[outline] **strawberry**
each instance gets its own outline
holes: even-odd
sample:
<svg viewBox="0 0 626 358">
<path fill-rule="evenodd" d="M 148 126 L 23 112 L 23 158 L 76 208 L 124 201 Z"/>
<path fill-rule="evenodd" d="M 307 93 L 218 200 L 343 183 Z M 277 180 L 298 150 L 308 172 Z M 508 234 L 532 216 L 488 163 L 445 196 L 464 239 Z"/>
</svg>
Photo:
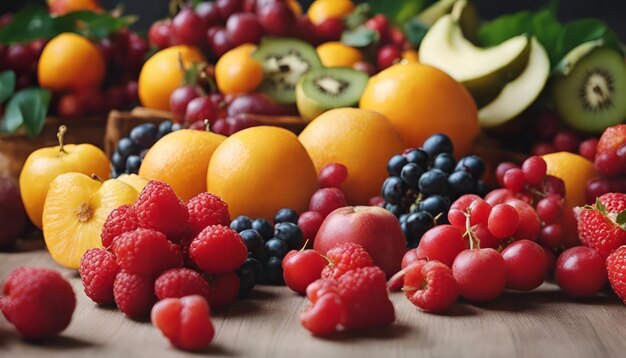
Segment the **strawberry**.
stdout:
<svg viewBox="0 0 626 358">
<path fill-rule="evenodd" d="M 626 303 L 626 246 L 622 246 L 610 254 L 606 261 L 608 276 L 609 281 L 614 292 Z"/>
<path fill-rule="evenodd" d="M 597 198 L 595 205 L 588 205 L 579 209 L 578 231 L 581 243 L 585 246 L 596 249 L 601 254 L 603 258 L 607 258 L 609 254 L 621 246 L 626 244 L 626 194 L 622 193 L 607 193 Z"/>
<path fill-rule="evenodd" d="M 622 145 L 626 144 L 626 124 L 620 124 L 609 127 L 605 130 L 601 136 L 598 142 L 596 149 L 597 154 L 616 151 Z"/>
</svg>

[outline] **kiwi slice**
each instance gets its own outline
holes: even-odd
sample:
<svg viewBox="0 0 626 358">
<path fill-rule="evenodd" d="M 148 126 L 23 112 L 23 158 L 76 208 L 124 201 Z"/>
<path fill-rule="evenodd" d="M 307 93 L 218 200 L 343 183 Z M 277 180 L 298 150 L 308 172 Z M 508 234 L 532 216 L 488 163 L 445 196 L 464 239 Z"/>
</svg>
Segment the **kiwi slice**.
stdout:
<svg viewBox="0 0 626 358">
<path fill-rule="evenodd" d="M 295 101 L 295 86 L 302 75 L 313 69 L 321 68 L 322 64 L 314 47 L 307 43 L 299 40 L 287 38 L 265 38 L 251 56 L 261 64 L 264 72 L 263 81 L 259 87 L 259 91 L 268 95 L 278 102 L 285 104 L 293 104 Z"/>
<path fill-rule="evenodd" d="M 626 64 L 622 55 L 613 49 L 601 46 L 601 43 L 585 43 L 571 51 L 557 68 L 557 74 L 553 82 L 552 92 L 556 111 L 568 125 L 578 130 L 591 133 L 601 133 L 605 128 L 622 122 L 626 116 Z"/>
<path fill-rule="evenodd" d="M 297 106 L 300 114 L 305 120 L 310 121 L 322 113 L 333 108 L 356 106 L 367 84 L 369 77 L 366 73 L 354 69 L 337 67 L 338 68 L 327 68 L 315 69 L 310 71 L 300 78 L 296 88 L 296 92 Z"/>
</svg>

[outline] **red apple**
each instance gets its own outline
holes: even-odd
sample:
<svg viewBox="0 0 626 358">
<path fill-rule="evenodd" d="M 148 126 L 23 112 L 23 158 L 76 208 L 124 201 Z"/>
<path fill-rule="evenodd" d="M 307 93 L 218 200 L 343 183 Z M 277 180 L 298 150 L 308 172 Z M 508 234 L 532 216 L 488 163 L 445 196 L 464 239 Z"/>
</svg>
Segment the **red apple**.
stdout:
<svg viewBox="0 0 626 358">
<path fill-rule="evenodd" d="M 398 219 L 390 212 L 383 208 L 375 206 L 351 206 L 336 209 L 327 216 L 319 230 L 314 241 L 314 249 L 324 255 L 337 244 L 347 242 L 357 243 L 364 247 L 373 259 L 374 263 L 382 269 L 389 278 L 400 269 L 402 259 L 407 249 L 407 243 L 402 232 Z"/>
</svg>

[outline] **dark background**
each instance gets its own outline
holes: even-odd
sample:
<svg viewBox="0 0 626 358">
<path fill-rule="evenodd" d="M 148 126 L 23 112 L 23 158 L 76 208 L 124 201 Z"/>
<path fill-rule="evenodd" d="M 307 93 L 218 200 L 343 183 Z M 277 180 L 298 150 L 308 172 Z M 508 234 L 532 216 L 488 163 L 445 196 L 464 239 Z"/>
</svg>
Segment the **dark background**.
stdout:
<svg viewBox="0 0 626 358">
<path fill-rule="evenodd" d="M 606 22 L 618 35 L 622 41 L 626 43 L 626 0 L 560 0 L 559 19 L 565 22 L 580 18 L 597 18 Z M 144 33 L 154 21 L 168 16 L 168 6 L 169 0 L 99 0 L 105 8 L 111 9 L 120 4 L 124 5 L 124 14 L 135 14 L 140 16 L 139 22 L 134 25 L 135 29 Z M 520 1 L 500 0 L 472 0 L 481 16 L 488 20 L 499 15 L 524 10 L 537 10 L 546 4 L 548 0 L 524 0 Z M 7 11 L 14 11 L 28 3 L 45 3 L 45 0 L 28 0 L 16 1 L 0 0 L 0 13 Z M 299 0 L 305 9 L 313 0 Z M 380 1 L 395 1 L 393 0 L 376 0 Z"/>
</svg>

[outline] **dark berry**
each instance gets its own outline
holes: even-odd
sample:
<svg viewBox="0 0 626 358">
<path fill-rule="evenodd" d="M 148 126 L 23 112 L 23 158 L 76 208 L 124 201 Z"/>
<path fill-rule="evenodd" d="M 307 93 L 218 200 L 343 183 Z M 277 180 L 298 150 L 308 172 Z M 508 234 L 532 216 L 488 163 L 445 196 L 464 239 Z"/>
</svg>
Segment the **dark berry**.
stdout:
<svg viewBox="0 0 626 358">
<path fill-rule="evenodd" d="M 266 242 L 265 246 L 267 253 L 270 257 L 277 257 L 282 259 L 286 254 L 289 250 L 288 244 L 284 241 L 276 238 L 272 238 Z"/>
<path fill-rule="evenodd" d="M 471 192 L 474 185 L 474 181 L 473 176 L 469 172 L 461 171 L 455 171 L 447 178 L 448 184 L 450 188 L 455 194 L 459 195 Z"/>
<path fill-rule="evenodd" d="M 112 155 L 111 158 L 111 162 L 116 171 L 121 172 L 123 172 L 126 166 L 126 162 L 125 157 L 122 156 L 119 152 L 115 151 Z"/>
<path fill-rule="evenodd" d="M 420 178 L 424 171 L 420 166 L 414 163 L 407 163 L 402 169 L 400 175 L 401 179 L 407 184 L 409 188 L 414 189 L 418 189 L 419 178 Z"/>
<path fill-rule="evenodd" d="M 244 242 L 248 250 L 250 256 L 256 258 L 262 258 L 265 253 L 265 242 L 261 235 L 255 230 L 251 229 L 240 231 L 240 235 Z"/>
<path fill-rule="evenodd" d="M 432 159 L 436 156 L 441 153 L 453 154 L 453 144 L 449 137 L 441 133 L 436 133 L 438 134 L 434 134 L 425 140 L 423 144 L 423 150 L 427 152 Z"/>
<path fill-rule="evenodd" d="M 288 208 L 281 208 L 283 209 L 279 209 L 275 215 L 274 220 L 274 224 L 282 223 L 285 222 L 289 222 L 295 224 L 297 224 L 298 219 L 298 215 L 296 211 L 292 209 Z"/>
<path fill-rule="evenodd" d="M 446 153 L 439 153 L 435 158 L 433 162 L 433 167 L 441 170 L 447 173 L 452 173 L 455 169 L 456 160 L 452 154 Z"/>
<path fill-rule="evenodd" d="M 244 263 L 236 272 L 240 280 L 239 298 L 244 298 L 248 296 L 254 287 L 260 280 L 262 268 L 260 264 L 256 259 L 252 258 L 248 258 Z"/>
<path fill-rule="evenodd" d="M 277 257 L 271 257 L 267 263 L 267 278 L 269 283 L 276 284 L 283 284 L 283 280 L 282 259 Z"/>
<path fill-rule="evenodd" d="M 419 211 L 409 215 L 404 223 L 401 224 L 402 229 L 407 241 L 410 248 L 417 247 L 422 236 L 425 232 L 434 227 L 435 223 L 433 216 L 429 213 L 425 211 Z"/>
<path fill-rule="evenodd" d="M 455 168 L 455 171 L 465 171 L 470 173 L 474 179 L 480 179 L 484 175 L 485 171 L 485 165 L 483 161 L 480 157 L 474 155 L 470 155 L 460 159 Z"/>
<path fill-rule="evenodd" d="M 403 214 L 403 211 L 401 206 L 399 205 L 388 203 L 386 203 L 384 207 L 393 214 L 397 217 L 398 217 Z"/>
<path fill-rule="evenodd" d="M 439 195 L 432 195 L 422 200 L 418 205 L 418 211 L 425 211 L 431 214 L 433 217 L 443 213 L 445 215 L 450 207 L 450 200 L 446 197 Z"/>
<path fill-rule="evenodd" d="M 237 217 L 231 222 L 230 227 L 232 229 L 238 232 L 239 233 L 252 227 L 252 222 L 250 218 L 246 216 L 242 215 Z"/>
<path fill-rule="evenodd" d="M 274 233 L 274 229 L 272 225 L 267 220 L 262 218 L 258 218 L 258 219 L 253 220 L 251 225 L 252 229 L 257 231 L 261 236 L 264 240 L 268 240 L 272 238 Z"/>
<path fill-rule="evenodd" d="M 425 151 L 421 149 L 412 149 L 405 154 L 405 156 L 408 162 L 411 163 L 417 164 L 419 166 L 425 171 L 428 167 L 430 160 L 429 154 Z"/>
<path fill-rule="evenodd" d="M 391 176 L 386 179 L 383 184 L 381 192 L 382 197 L 389 203 L 395 204 L 399 204 L 404 196 L 407 190 L 407 184 L 399 177 L 395 176 Z"/>
<path fill-rule="evenodd" d="M 489 192 L 490 191 L 488 187 L 485 182 L 481 181 L 476 181 L 478 182 L 475 182 L 473 187 L 472 189 L 472 193 L 477 195 L 481 197 L 485 197 Z"/>
<path fill-rule="evenodd" d="M 131 155 L 135 155 L 139 153 L 139 149 L 137 145 L 129 138 L 128 137 L 124 137 L 119 140 L 117 146 L 117 152 L 121 155 L 124 160 L 129 156 Z"/>
<path fill-rule="evenodd" d="M 142 161 L 141 157 L 137 155 L 131 155 L 127 158 L 126 163 L 126 169 L 127 173 L 132 174 L 138 174 Z"/>
<path fill-rule="evenodd" d="M 161 138 L 167 134 L 168 134 L 173 131 L 172 130 L 173 123 L 169 120 L 165 120 L 159 124 L 158 129 L 157 139 Z"/>
<path fill-rule="evenodd" d="M 141 148 L 149 148 L 156 142 L 158 134 L 158 128 L 155 124 L 149 123 L 144 123 L 133 128 L 130 132 L 129 136 L 131 140 Z"/>
<path fill-rule="evenodd" d="M 437 169 L 431 169 L 423 174 L 420 178 L 419 183 L 419 189 L 422 193 L 427 195 L 438 194 L 445 194 L 447 187 L 447 179 L 444 172 Z"/>
<path fill-rule="evenodd" d="M 274 231 L 274 237 L 283 241 L 287 243 L 289 249 L 294 250 L 300 249 L 304 243 L 303 233 L 297 225 L 290 222 L 284 222 L 276 225 Z"/>
<path fill-rule="evenodd" d="M 398 154 L 396 154 L 388 161 L 387 166 L 387 170 L 390 176 L 400 176 L 401 171 L 404 166 L 408 163 L 407 158 L 402 155 Z"/>
</svg>

